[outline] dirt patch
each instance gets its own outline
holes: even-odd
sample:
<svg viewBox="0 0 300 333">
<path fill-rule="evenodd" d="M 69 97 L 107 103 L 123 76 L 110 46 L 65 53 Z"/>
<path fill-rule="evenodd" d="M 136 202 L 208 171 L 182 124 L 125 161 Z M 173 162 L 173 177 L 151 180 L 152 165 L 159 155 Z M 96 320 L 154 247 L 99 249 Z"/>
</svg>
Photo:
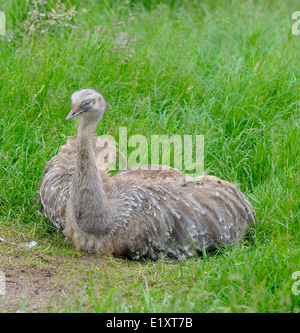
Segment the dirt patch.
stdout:
<svg viewBox="0 0 300 333">
<path fill-rule="evenodd" d="M 89 296 L 86 291 L 89 287 L 98 292 L 100 298 L 106 293 L 100 288 L 111 283 L 110 278 L 111 274 L 115 274 L 123 264 L 122 260 L 108 256 L 102 257 L 96 254 L 89 254 L 76 251 L 73 246 L 65 243 L 64 238 L 59 234 L 50 234 L 49 237 L 39 238 L 33 235 L 33 229 L 16 229 L 14 224 L 13 227 L 2 226 L 2 233 L 0 237 L 0 280 L 3 272 L 5 277 L 5 295 L 0 297 L 0 312 L 58 312 L 75 311 L 82 312 L 93 310 L 89 306 Z M 23 245 L 31 242 L 33 239 L 38 244 L 31 248 Z"/>
<path fill-rule="evenodd" d="M 55 273 L 49 269 L 44 269 L 37 266 L 23 266 L 13 267 L 6 264 L 0 266 L 5 275 L 5 296 L 1 296 L 0 301 L 0 311 L 7 312 L 26 312 L 30 310 L 33 311 L 44 311 L 48 312 L 54 306 L 57 301 L 57 297 L 64 296 L 62 286 L 56 286 L 51 283 L 51 279 Z"/>
<path fill-rule="evenodd" d="M 14 255 L 5 258 L 2 262 L 0 257 L 0 271 L 4 272 L 5 276 L 5 295 L 0 297 L 0 312 L 56 312 L 58 307 L 62 309 L 72 301 L 72 294 L 76 294 L 76 289 L 80 284 L 85 282 L 85 274 L 77 275 L 71 271 L 88 270 L 90 266 L 97 262 L 99 263 L 99 259 L 92 256 L 84 256 L 80 258 L 44 258 L 40 256 L 33 255 L 31 259 L 32 263 L 23 263 L 22 256 Z M 28 262 L 28 256 L 25 261 Z"/>
</svg>

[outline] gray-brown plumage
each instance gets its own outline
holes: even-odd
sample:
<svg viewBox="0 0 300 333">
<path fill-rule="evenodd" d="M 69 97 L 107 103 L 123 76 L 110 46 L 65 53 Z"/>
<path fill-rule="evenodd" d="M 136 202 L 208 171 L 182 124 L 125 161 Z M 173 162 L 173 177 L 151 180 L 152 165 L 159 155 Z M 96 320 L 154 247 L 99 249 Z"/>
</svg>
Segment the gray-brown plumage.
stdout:
<svg viewBox="0 0 300 333">
<path fill-rule="evenodd" d="M 150 170 L 143 171 L 137 169 L 121 172 L 115 176 L 109 178 L 103 171 L 99 171 L 96 158 L 97 155 L 93 146 L 93 134 L 106 109 L 106 101 L 100 93 L 92 89 L 85 89 L 74 93 L 71 98 L 72 109 L 65 121 L 81 115 L 81 119 L 76 144 L 76 164 L 68 188 L 69 195 L 65 212 L 65 225 L 67 238 L 73 242 L 77 249 L 85 251 L 93 250 L 105 254 L 110 254 L 138 259 L 145 256 L 155 259 L 163 255 L 175 259 L 187 258 L 204 249 L 210 250 L 225 244 L 233 244 L 243 237 L 247 231 L 250 222 L 254 220 L 253 210 L 250 204 L 244 196 L 234 185 L 213 176 L 205 176 L 195 179 L 185 177 L 179 170 L 168 168 L 154 172 Z M 52 200 L 57 196 L 55 183 L 52 188 Z"/>
<path fill-rule="evenodd" d="M 58 228 L 64 230 L 65 226 L 65 220 L 66 206 L 70 193 L 70 187 L 75 170 L 76 162 L 76 140 L 72 139 L 68 139 L 67 143 L 60 147 L 60 152 L 52 158 L 46 165 L 40 185 L 39 190 L 39 199 L 41 203 L 43 212 L 48 219 Z M 95 155 L 97 165 L 101 173 L 104 183 L 109 179 L 109 175 L 107 172 L 106 164 L 110 162 L 116 162 L 119 154 L 120 160 L 127 171 L 127 162 L 124 156 L 116 147 L 114 142 L 107 139 L 101 139 L 97 137 L 93 137 L 93 148 Z"/>
<path fill-rule="evenodd" d="M 193 178 L 189 176 L 177 169 L 164 165 L 143 165 L 141 166 L 137 166 L 130 169 L 128 167 L 124 170 L 119 171 L 114 177 L 122 177 L 123 179 L 127 179 L 132 178 L 136 180 L 140 179 L 150 181 L 155 183 L 159 182 L 170 183 L 168 182 L 193 180 Z"/>
<path fill-rule="evenodd" d="M 39 199 L 44 215 L 59 229 L 65 230 L 65 224 L 66 206 L 69 199 L 70 191 L 70 187 L 75 170 L 76 162 L 76 140 L 68 139 L 67 143 L 60 147 L 60 152 L 52 158 L 46 165 L 40 185 L 39 190 Z M 187 176 L 179 170 L 163 165 L 156 166 L 158 170 L 151 170 L 150 164 L 146 170 L 142 170 L 138 167 L 129 168 L 125 157 L 117 148 L 114 142 L 107 139 L 101 139 L 95 136 L 93 139 L 93 148 L 98 168 L 100 170 L 104 185 L 109 184 L 110 175 L 108 174 L 106 165 L 110 162 L 116 162 L 119 154 L 119 159 L 124 169 L 115 174 L 113 177 L 118 177 L 148 180 L 155 182 L 170 182 L 176 180 L 184 180 Z"/>
</svg>

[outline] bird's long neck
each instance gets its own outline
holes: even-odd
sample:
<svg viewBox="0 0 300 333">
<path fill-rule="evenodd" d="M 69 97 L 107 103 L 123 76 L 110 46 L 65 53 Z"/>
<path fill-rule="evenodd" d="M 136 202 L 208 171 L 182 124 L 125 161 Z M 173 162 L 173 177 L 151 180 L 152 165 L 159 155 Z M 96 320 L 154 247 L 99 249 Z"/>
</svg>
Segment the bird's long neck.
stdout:
<svg viewBox="0 0 300 333">
<path fill-rule="evenodd" d="M 91 123 L 87 122 L 83 117 L 82 119 L 79 126 L 77 136 L 77 166 L 81 166 L 81 168 L 91 167 L 92 166 L 96 166 L 96 162 L 93 147 L 93 138 L 94 132 L 97 126 L 97 123 Z"/>
<path fill-rule="evenodd" d="M 98 122 L 91 123 L 82 118 L 78 131 L 77 142 L 77 162 L 71 187 L 70 200 L 70 204 L 73 220 L 81 230 L 89 234 L 98 234 L 99 236 L 107 231 L 107 225 L 105 225 L 105 218 L 107 207 L 107 198 L 103 187 L 101 174 L 97 167 L 93 146 L 93 135 Z"/>
</svg>

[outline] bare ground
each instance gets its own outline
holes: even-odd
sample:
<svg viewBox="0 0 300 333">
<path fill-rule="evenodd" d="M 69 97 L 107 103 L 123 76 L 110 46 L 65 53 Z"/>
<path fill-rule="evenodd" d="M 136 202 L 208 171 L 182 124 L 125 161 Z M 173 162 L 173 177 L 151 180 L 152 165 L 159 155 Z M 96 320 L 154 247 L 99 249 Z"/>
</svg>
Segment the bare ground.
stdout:
<svg viewBox="0 0 300 333">
<path fill-rule="evenodd" d="M 57 312 L 61 311 L 72 302 L 74 295 L 82 290 L 82 285 L 86 280 L 87 272 L 93 263 L 101 267 L 101 259 L 92 255 L 83 255 L 77 258 L 65 256 L 59 257 L 50 253 L 44 254 L 32 249 L 25 249 L 19 246 L 6 245 L 0 244 L 0 271 L 4 272 L 5 276 L 5 295 L 0 296 L 0 312 Z"/>
</svg>

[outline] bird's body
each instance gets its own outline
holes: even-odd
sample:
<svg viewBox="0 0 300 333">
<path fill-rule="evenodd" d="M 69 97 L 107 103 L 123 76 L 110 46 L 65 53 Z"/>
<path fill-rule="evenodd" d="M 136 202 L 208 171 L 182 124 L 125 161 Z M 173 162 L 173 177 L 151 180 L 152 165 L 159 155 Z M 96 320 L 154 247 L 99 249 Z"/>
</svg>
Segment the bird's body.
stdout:
<svg viewBox="0 0 300 333">
<path fill-rule="evenodd" d="M 136 169 L 120 172 L 113 177 L 100 170 L 93 138 L 93 134 L 106 109 L 106 102 L 100 93 L 92 89 L 86 89 L 73 94 L 71 100 L 73 107 L 66 121 L 81 114 L 82 118 L 78 131 L 76 146 L 76 154 L 70 167 L 60 166 L 54 172 L 53 162 L 46 166 L 40 190 L 41 201 L 45 212 L 50 211 L 55 213 L 45 215 L 59 216 L 62 222 L 57 224 L 65 228 L 67 238 L 73 242 L 77 249 L 84 251 L 94 250 L 103 254 L 110 254 L 138 259 L 147 256 L 154 259 L 164 256 L 176 259 L 187 258 L 198 252 L 213 249 L 224 244 L 234 244 L 246 234 L 250 222 L 254 220 L 253 210 L 247 199 L 233 184 L 212 176 L 205 176 L 194 179 L 185 176 L 181 171 L 168 167 L 163 167 L 159 170 L 151 170 L 151 166 L 144 170 Z M 50 178 L 48 171 L 52 168 L 53 173 L 58 173 Z M 64 203 L 60 204 L 60 197 L 65 197 Z M 71 158 L 65 157 L 70 162 Z"/>
<path fill-rule="evenodd" d="M 243 237 L 248 230 L 248 223 L 251 218 L 251 207 L 239 190 L 233 185 L 212 176 L 205 176 L 202 180 L 174 183 L 153 183 L 145 181 L 130 179 L 111 179 L 111 185 L 112 191 L 106 192 L 105 205 L 109 210 L 102 209 L 101 223 L 94 224 L 87 219 L 85 224 L 81 224 L 77 218 L 80 213 L 81 208 L 74 210 L 74 216 L 70 210 L 66 222 L 66 234 L 73 242 L 79 250 L 92 250 L 96 244 L 98 251 L 102 253 L 127 256 L 136 259 L 145 256 L 149 256 L 154 259 L 163 255 L 177 259 L 189 257 L 198 252 L 213 249 L 224 244 L 233 244 L 239 239 Z M 90 212 L 96 209 L 81 197 L 80 202 L 75 205 L 83 204 Z M 88 235 L 94 235 L 93 239 Z"/>
</svg>

